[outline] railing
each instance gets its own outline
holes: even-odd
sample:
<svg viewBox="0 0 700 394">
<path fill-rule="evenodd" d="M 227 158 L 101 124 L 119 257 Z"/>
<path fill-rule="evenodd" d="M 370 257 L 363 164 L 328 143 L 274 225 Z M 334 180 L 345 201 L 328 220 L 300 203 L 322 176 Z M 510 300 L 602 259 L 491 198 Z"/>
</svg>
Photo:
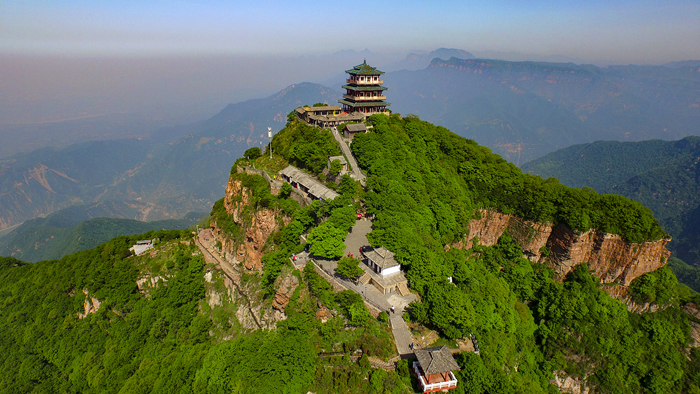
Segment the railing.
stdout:
<svg viewBox="0 0 700 394">
<path fill-rule="evenodd" d="M 416 375 L 420 381 L 423 392 L 430 392 L 439 390 L 456 388 L 457 384 L 457 380 L 453 373 L 449 372 L 451 380 L 447 381 L 430 384 L 428 384 L 421 370 L 417 361 L 413 363 L 413 368 Z"/>
<path fill-rule="evenodd" d="M 343 96 L 344 98 L 353 100 L 358 101 L 371 101 L 382 100 L 386 100 L 386 96 L 355 96 L 344 94 Z"/>
<path fill-rule="evenodd" d="M 371 85 L 384 84 L 383 80 L 367 80 L 363 81 L 350 79 L 347 79 L 346 82 L 358 85 Z"/>
</svg>

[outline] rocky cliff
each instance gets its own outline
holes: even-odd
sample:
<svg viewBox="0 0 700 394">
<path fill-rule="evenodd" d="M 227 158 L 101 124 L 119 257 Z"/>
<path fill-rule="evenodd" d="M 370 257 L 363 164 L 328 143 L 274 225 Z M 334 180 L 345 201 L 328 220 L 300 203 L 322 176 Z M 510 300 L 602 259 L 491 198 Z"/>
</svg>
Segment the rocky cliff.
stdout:
<svg viewBox="0 0 700 394">
<path fill-rule="evenodd" d="M 262 249 L 270 235 L 279 230 L 282 224 L 288 224 L 291 219 L 275 209 L 262 208 L 252 209 L 251 205 L 252 197 L 252 192 L 237 179 L 230 179 L 227 186 L 224 199 L 224 206 L 226 211 L 232 218 L 236 225 L 240 226 L 245 235 L 241 238 L 231 237 L 223 232 L 221 228 L 213 221 L 212 226 L 215 236 L 221 243 L 223 252 L 244 265 L 246 269 L 259 272 L 263 270 L 261 260 L 263 254 Z"/>
<path fill-rule="evenodd" d="M 228 182 L 223 203 L 226 213 L 239 230 L 234 234 L 227 232 L 224 225 L 213 220 L 209 229 L 199 231 L 197 243 L 208 263 L 218 266 L 226 276 L 225 285 L 229 290 L 232 302 L 237 306 L 236 317 L 242 327 L 248 330 L 263 329 L 274 329 L 278 321 L 286 319 L 285 309 L 294 291 L 299 283 L 298 278 L 288 272 L 284 272 L 277 280 L 273 287 L 278 290 L 271 298 L 272 302 L 270 306 L 257 280 L 258 276 L 249 276 L 263 271 L 262 257 L 264 253 L 263 249 L 269 237 L 284 225 L 288 224 L 291 219 L 278 210 L 253 206 L 254 197 L 251 190 L 243 185 L 242 181 L 232 176 Z"/>
<path fill-rule="evenodd" d="M 482 210 L 480 219 L 471 219 L 468 232 L 463 240 L 452 246 L 469 249 L 475 240 L 482 245 L 490 246 L 495 244 L 500 236 L 506 231 L 522 245 L 524 253 L 531 261 L 548 264 L 555 272 L 560 279 L 567 275 L 577 263 L 587 263 L 604 284 L 616 282 L 627 287 L 634 278 L 663 267 L 671 253 L 666 248 L 668 239 L 651 242 L 632 244 L 625 241 L 618 235 L 608 234 L 593 229 L 579 234 L 562 224 L 540 223 L 530 221 L 511 215 Z"/>
</svg>

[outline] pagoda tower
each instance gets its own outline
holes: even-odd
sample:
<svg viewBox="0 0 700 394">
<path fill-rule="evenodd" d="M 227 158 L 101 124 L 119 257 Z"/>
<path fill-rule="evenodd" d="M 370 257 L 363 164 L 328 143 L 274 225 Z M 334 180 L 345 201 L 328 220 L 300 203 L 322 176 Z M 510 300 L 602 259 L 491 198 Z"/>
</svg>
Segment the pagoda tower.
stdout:
<svg viewBox="0 0 700 394">
<path fill-rule="evenodd" d="M 367 115 L 384 112 L 386 108 L 390 104 L 385 101 L 384 91 L 388 89 L 380 84 L 384 83 L 379 77 L 385 73 L 370 66 L 365 61 L 351 70 L 344 71 L 350 76 L 346 79 L 347 84 L 342 86 L 346 91 L 339 103 L 341 103 L 344 111 L 348 113 L 359 112 Z"/>
</svg>

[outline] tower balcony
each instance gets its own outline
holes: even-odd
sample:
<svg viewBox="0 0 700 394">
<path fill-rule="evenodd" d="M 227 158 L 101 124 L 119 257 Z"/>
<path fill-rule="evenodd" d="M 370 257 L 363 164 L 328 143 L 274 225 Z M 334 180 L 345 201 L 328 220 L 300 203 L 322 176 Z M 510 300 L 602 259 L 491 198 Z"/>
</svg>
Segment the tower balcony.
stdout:
<svg viewBox="0 0 700 394">
<path fill-rule="evenodd" d="M 343 98 L 356 101 L 371 101 L 386 100 L 386 96 L 366 96 L 364 97 L 360 96 L 356 96 L 345 94 L 344 93 Z"/>
<path fill-rule="evenodd" d="M 358 85 L 380 85 L 384 83 L 383 80 L 379 80 L 373 81 L 369 80 L 361 81 L 348 78 L 345 82 Z"/>
</svg>

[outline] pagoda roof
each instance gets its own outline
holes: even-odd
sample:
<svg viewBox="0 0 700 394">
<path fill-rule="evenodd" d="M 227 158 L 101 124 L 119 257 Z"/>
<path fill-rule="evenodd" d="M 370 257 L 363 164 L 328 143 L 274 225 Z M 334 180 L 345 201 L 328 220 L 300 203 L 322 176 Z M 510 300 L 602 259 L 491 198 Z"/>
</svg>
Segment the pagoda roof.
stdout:
<svg viewBox="0 0 700 394">
<path fill-rule="evenodd" d="M 387 102 L 383 101 L 365 101 L 357 102 L 344 99 L 340 99 L 338 103 L 349 105 L 347 106 L 356 107 L 368 107 L 385 106 L 389 106 L 391 105 Z"/>
<path fill-rule="evenodd" d="M 350 70 L 344 71 L 349 74 L 356 75 L 381 75 L 386 73 L 378 70 L 374 67 L 368 65 L 365 60 L 363 63 L 354 67 Z"/>
<path fill-rule="evenodd" d="M 342 88 L 355 91 L 372 91 L 383 90 L 387 90 L 389 89 L 385 87 L 380 85 L 360 85 L 362 86 L 354 85 L 343 85 Z"/>
<path fill-rule="evenodd" d="M 422 369 L 426 375 L 430 375 L 447 372 L 449 371 L 460 370 L 459 366 L 454 359 L 449 349 L 444 345 L 441 347 L 435 347 L 420 349 L 416 349 L 414 352 Z"/>
</svg>

